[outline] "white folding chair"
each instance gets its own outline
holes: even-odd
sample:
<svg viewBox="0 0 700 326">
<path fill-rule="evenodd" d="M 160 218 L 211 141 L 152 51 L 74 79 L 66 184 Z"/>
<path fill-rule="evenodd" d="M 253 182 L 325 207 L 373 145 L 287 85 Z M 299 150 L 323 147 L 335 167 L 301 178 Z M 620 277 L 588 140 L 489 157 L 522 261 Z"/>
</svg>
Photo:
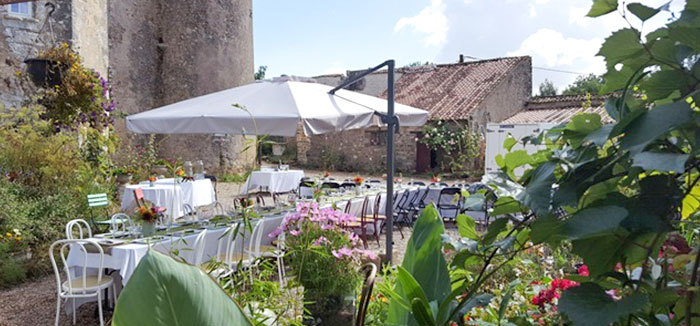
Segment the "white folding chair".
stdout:
<svg viewBox="0 0 700 326">
<path fill-rule="evenodd" d="M 57 294 L 57 303 L 55 325 L 59 325 L 61 305 L 62 300 L 72 299 L 73 311 L 73 324 L 76 325 L 75 298 L 88 298 L 97 297 L 97 302 L 100 321 L 100 325 L 104 326 L 102 307 L 102 291 L 111 287 L 113 298 L 116 303 L 116 295 L 114 283 L 112 277 L 103 274 L 104 258 L 104 253 L 102 247 L 96 242 L 92 240 L 80 239 L 68 239 L 54 242 L 50 247 L 49 256 L 56 276 Z M 78 259 L 84 263 L 79 270 L 83 273 L 79 276 L 72 276 L 67 263 L 67 258 L 68 250 L 76 250 L 82 255 L 82 259 Z M 96 276 L 88 275 L 88 255 L 99 255 L 99 263 Z M 63 269 L 63 273 L 60 271 L 55 258 L 55 252 L 57 248 L 60 256 Z M 95 253 L 88 253 L 87 247 L 95 247 Z M 63 274 L 66 280 L 61 279 Z"/>
<path fill-rule="evenodd" d="M 283 222 L 284 217 L 280 216 L 280 217 L 262 219 L 256 226 L 254 230 L 252 239 L 256 242 L 251 243 L 250 252 L 253 257 L 259 257 L 272 258 L 276 260 L 280 285 L 284 286 L 285 273 L 283 260 L 284 254 L 284 238 L 282 233 L 276 240 L 276 246 L 269 244 L 273 241 L 262 241 L 268 239 L 268 235 Z"/>
<path fill-rule="evenodd" d="M 75 239 L 81 239 L 92 238 L 92 231 L 87 221 L 80 219 L 73 219 L 66 224 L 66 239 L 72 240 Z M 74 234 L 73 232 L 76 227 L 77 229 L 78 233 Z"/>
<path fill-rule="evenodd" d="M 229 271 L 218 269 L 212 272 L 216 278 L 221 278 L 228 275 L 239 268 L 243 268 L 250 267 L 252 260 L 251 256 L 243 250 L 245 244 L 245 240 L 248 239 L 250 234 L 247 229 L 241 222 L 228 227 L 225 231 L 224 235 L 220 238 L 217 247 L 216 259 L 225 264 Z"/>
<path fill-rule="evenodd" d="M 201 265 L 202 263 L 204 252 L 206 242 L 205 239 L 207 231 L 208 230 L 204 229 L 199 234 L 194 241 L 192 253 L 191 262 L 192 265 L 197 266 Z"/>
</svg>

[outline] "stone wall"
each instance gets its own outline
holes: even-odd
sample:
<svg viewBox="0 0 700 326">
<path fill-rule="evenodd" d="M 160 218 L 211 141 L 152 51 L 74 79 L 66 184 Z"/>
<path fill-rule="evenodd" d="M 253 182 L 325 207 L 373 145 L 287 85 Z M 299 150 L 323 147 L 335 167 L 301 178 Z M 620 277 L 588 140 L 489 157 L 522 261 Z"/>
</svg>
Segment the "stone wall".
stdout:
<svg viewBox="0 0 700 326">
<path fill-rule="evenodd" d="M 24 71 L 24 60 L 35 56 L 41 51 L 57 42 L 70 41 L 72 32 L 71 5 L 71 0 L 60 0 L 53 2 L 57 5 L 52 17 L 51 26 L 54 32 L 52 38 L 48 24 L 42 29 L 49 9 L 45 7 L 46 1 L 36 1 L 31 3 L 31 16 L 21 16 L 10 14 L 6 5 L 0 5 L 0 61 L 0 104 L 11 106 L 20 105 L 25 99 L 25 88 L 30 85 L 22 85 L 19 79 L 14 76 L 17 71 Z"/>
<path fill-rule="evenodd" d="M 499 122 L 511 116 L 524 108 L 532 93 L 532 69 L 531 58 L 527 56 L 527 59 L 520 62 L 511 73 L 505 76 L 503 81 L 484 99 L 477 109 L 474 110 L 471 117 L 472 127 L 484 134 L 485 130 L 486 124 L 490 122 Z"/>
<path fill-rule="evenodd" d="M 224 89 L 253 82 L 252 0 L 205 1 L 171 0 L 150 1 L 130 0 L 110 1 L 110 65 L 118 108 L 129 113 L 134 113 Z M 191 135 L 171 135 L 160 138 L 160 156 L 168 158 L 181 158 L 187 160 L 204 160 L 208 170 L 238 170 L 252 163 L 255 155 L 254 151 L 240 153 L 245 144 L 245 139 L 239 136 Z M 117 127 L 121 135 L 127 134 L 122 121 Z"/>
<path fill-rule="evenodd" d="M 386 162 L 386 128 L 371 128 L 367 129 L 354 130 L 315 136 L 310 137 L 311 145 L 306 153 L 307 165 L 317 168 L 328 169 L 334 169 L 352 172 L 356 171 L 365 172 L 381 172 L 385 170 Z M 414 172 L 416 162 L 416 139 L 419 128 L 401 128 L 400 132 L 394 136 L 395 159 L 397 172 Z"/>
</svg>

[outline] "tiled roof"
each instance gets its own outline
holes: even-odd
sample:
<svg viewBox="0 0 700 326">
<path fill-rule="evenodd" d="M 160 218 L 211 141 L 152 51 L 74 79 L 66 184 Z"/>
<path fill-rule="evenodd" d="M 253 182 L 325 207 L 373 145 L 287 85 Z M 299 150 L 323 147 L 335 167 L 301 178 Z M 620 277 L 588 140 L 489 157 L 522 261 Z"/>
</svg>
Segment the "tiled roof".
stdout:
<svg viewBox="0 0 700 326">
<path fill-rule="evenodd" d="M 461 63 L 432 65 L 401 69 L 402 76 L 396 81 L 396 102 L 427 110 L 432 120 L 461 120 L 468 119 L 472 113 L 506 76 L 521 62 L 530 61 L 530 57 L 508 57 L 494 59 Z"/>
<path fill-rule="evenodd" d="M 605 98 L 598 96 L 591 97 L 591 106 L 584 108 L 584 103 L 588 101 L 585 95 L 567 95 L 565 96 L 544 96 L 532 98 L 528 103 L 525 109 L 499 123 L 506 124 L 531 123 L 560 123 L 567 122 L 575 115 L 579 113 L 596 113 L 600 115 L 603 123 L 612 123 L 613 121 L 609 116 L 605 108 Z"/>
</svg>

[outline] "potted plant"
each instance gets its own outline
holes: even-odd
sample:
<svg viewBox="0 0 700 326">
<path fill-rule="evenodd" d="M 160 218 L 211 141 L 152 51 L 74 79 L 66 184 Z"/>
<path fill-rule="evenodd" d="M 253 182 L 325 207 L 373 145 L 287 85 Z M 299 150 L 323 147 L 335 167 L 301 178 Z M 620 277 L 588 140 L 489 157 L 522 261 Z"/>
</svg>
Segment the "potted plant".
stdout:
<svg viewBox="0 0 700 326">
<path fill-rule="evenodd" d="M 154 236 L 156 227 L 156 222 L 163 217 L 166 210 L 166 208 L 147 204 L 146 206 L 141 206 L 137 209 L 136 220 L 141 221 L 142 229 L 142 235 L 145 237 Z"/>
<path fill-rule="evenodd" d="M 279 228 L 268 235 L 274 238 L 284 236 L 285 245 L 289 252 L 289 265 L 296 279 L 305 288 L 304 301 L 310 303 L 308 310 L 315 325 L 348 325 L 352 323 L 353 310 L 351 306 L 354 291 L 360 279 L 359 267 L 363 259 L 377 259 L 376 255 L 371 251 L 359 249 L 360 242 L 358 237 L 340 226 L 355 221 L 355 217 L 330 208 L 320 209 L 317 203 L 300 203 L 297 207 L 297 212 L 287 215 Z"/>
<path fill-rule="evenodd" d="M 39 87 L 52 88 L 61 85 L 63 76 L 67 68 L 65 64 L 57 61 L 44 58 L 33 58 L 23 61 L 26 65 L 26 71 L 33 83 Z"/>
<path fill-rule="evenodd" d="M 131 172 L 128 168 L 124 167 L 120 167 L 113 170 L 112 173 L 115 177 L 117 182 L 120 184 L 126 184 L 130 182 L 132 177 L 132 173 Z"/>
</svg>

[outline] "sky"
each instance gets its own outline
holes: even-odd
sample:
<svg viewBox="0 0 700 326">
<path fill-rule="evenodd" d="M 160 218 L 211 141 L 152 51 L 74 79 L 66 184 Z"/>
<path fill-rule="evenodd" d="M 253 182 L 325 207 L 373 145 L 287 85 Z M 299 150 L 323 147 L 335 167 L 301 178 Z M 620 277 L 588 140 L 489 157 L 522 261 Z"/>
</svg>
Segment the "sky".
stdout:
<svg viewBox="0 0 700 326">
<path fill-rule="evenodd" d="M 535 92 L 542 81 L 549 79 L 561 90 L 581 74 L 595 73 L 602 74 L 605 70 L 604 60 L 596 55 L 604 39 L 614 31 L 631 25 L 647 33 L 667 23 L 671 13 L 663 12 L 642 25 L 640 21 L 628 13 L 629 24 L 618 12 L 599 18 L 584 17 L 592 4 L 591 0 L 298 0 L 253 0 L 253 17 L 255 66 L 267 65 L 267 78 L 283 75 L 312 76 L 337 73 L 372 67 L 388 59 L 395 59 L 398 67 L 414 62 L 455 63 L 460 55 L 482 59 L 510 56 L 529 55 L 533 60 L 533 88 Z M 669 0 L 639 0 L 644 4 L 655 8 L 665 4 Z M 677 12 L 684 6 L 685 0 L 671 0 L 670 9 Z"/>
</svg>

